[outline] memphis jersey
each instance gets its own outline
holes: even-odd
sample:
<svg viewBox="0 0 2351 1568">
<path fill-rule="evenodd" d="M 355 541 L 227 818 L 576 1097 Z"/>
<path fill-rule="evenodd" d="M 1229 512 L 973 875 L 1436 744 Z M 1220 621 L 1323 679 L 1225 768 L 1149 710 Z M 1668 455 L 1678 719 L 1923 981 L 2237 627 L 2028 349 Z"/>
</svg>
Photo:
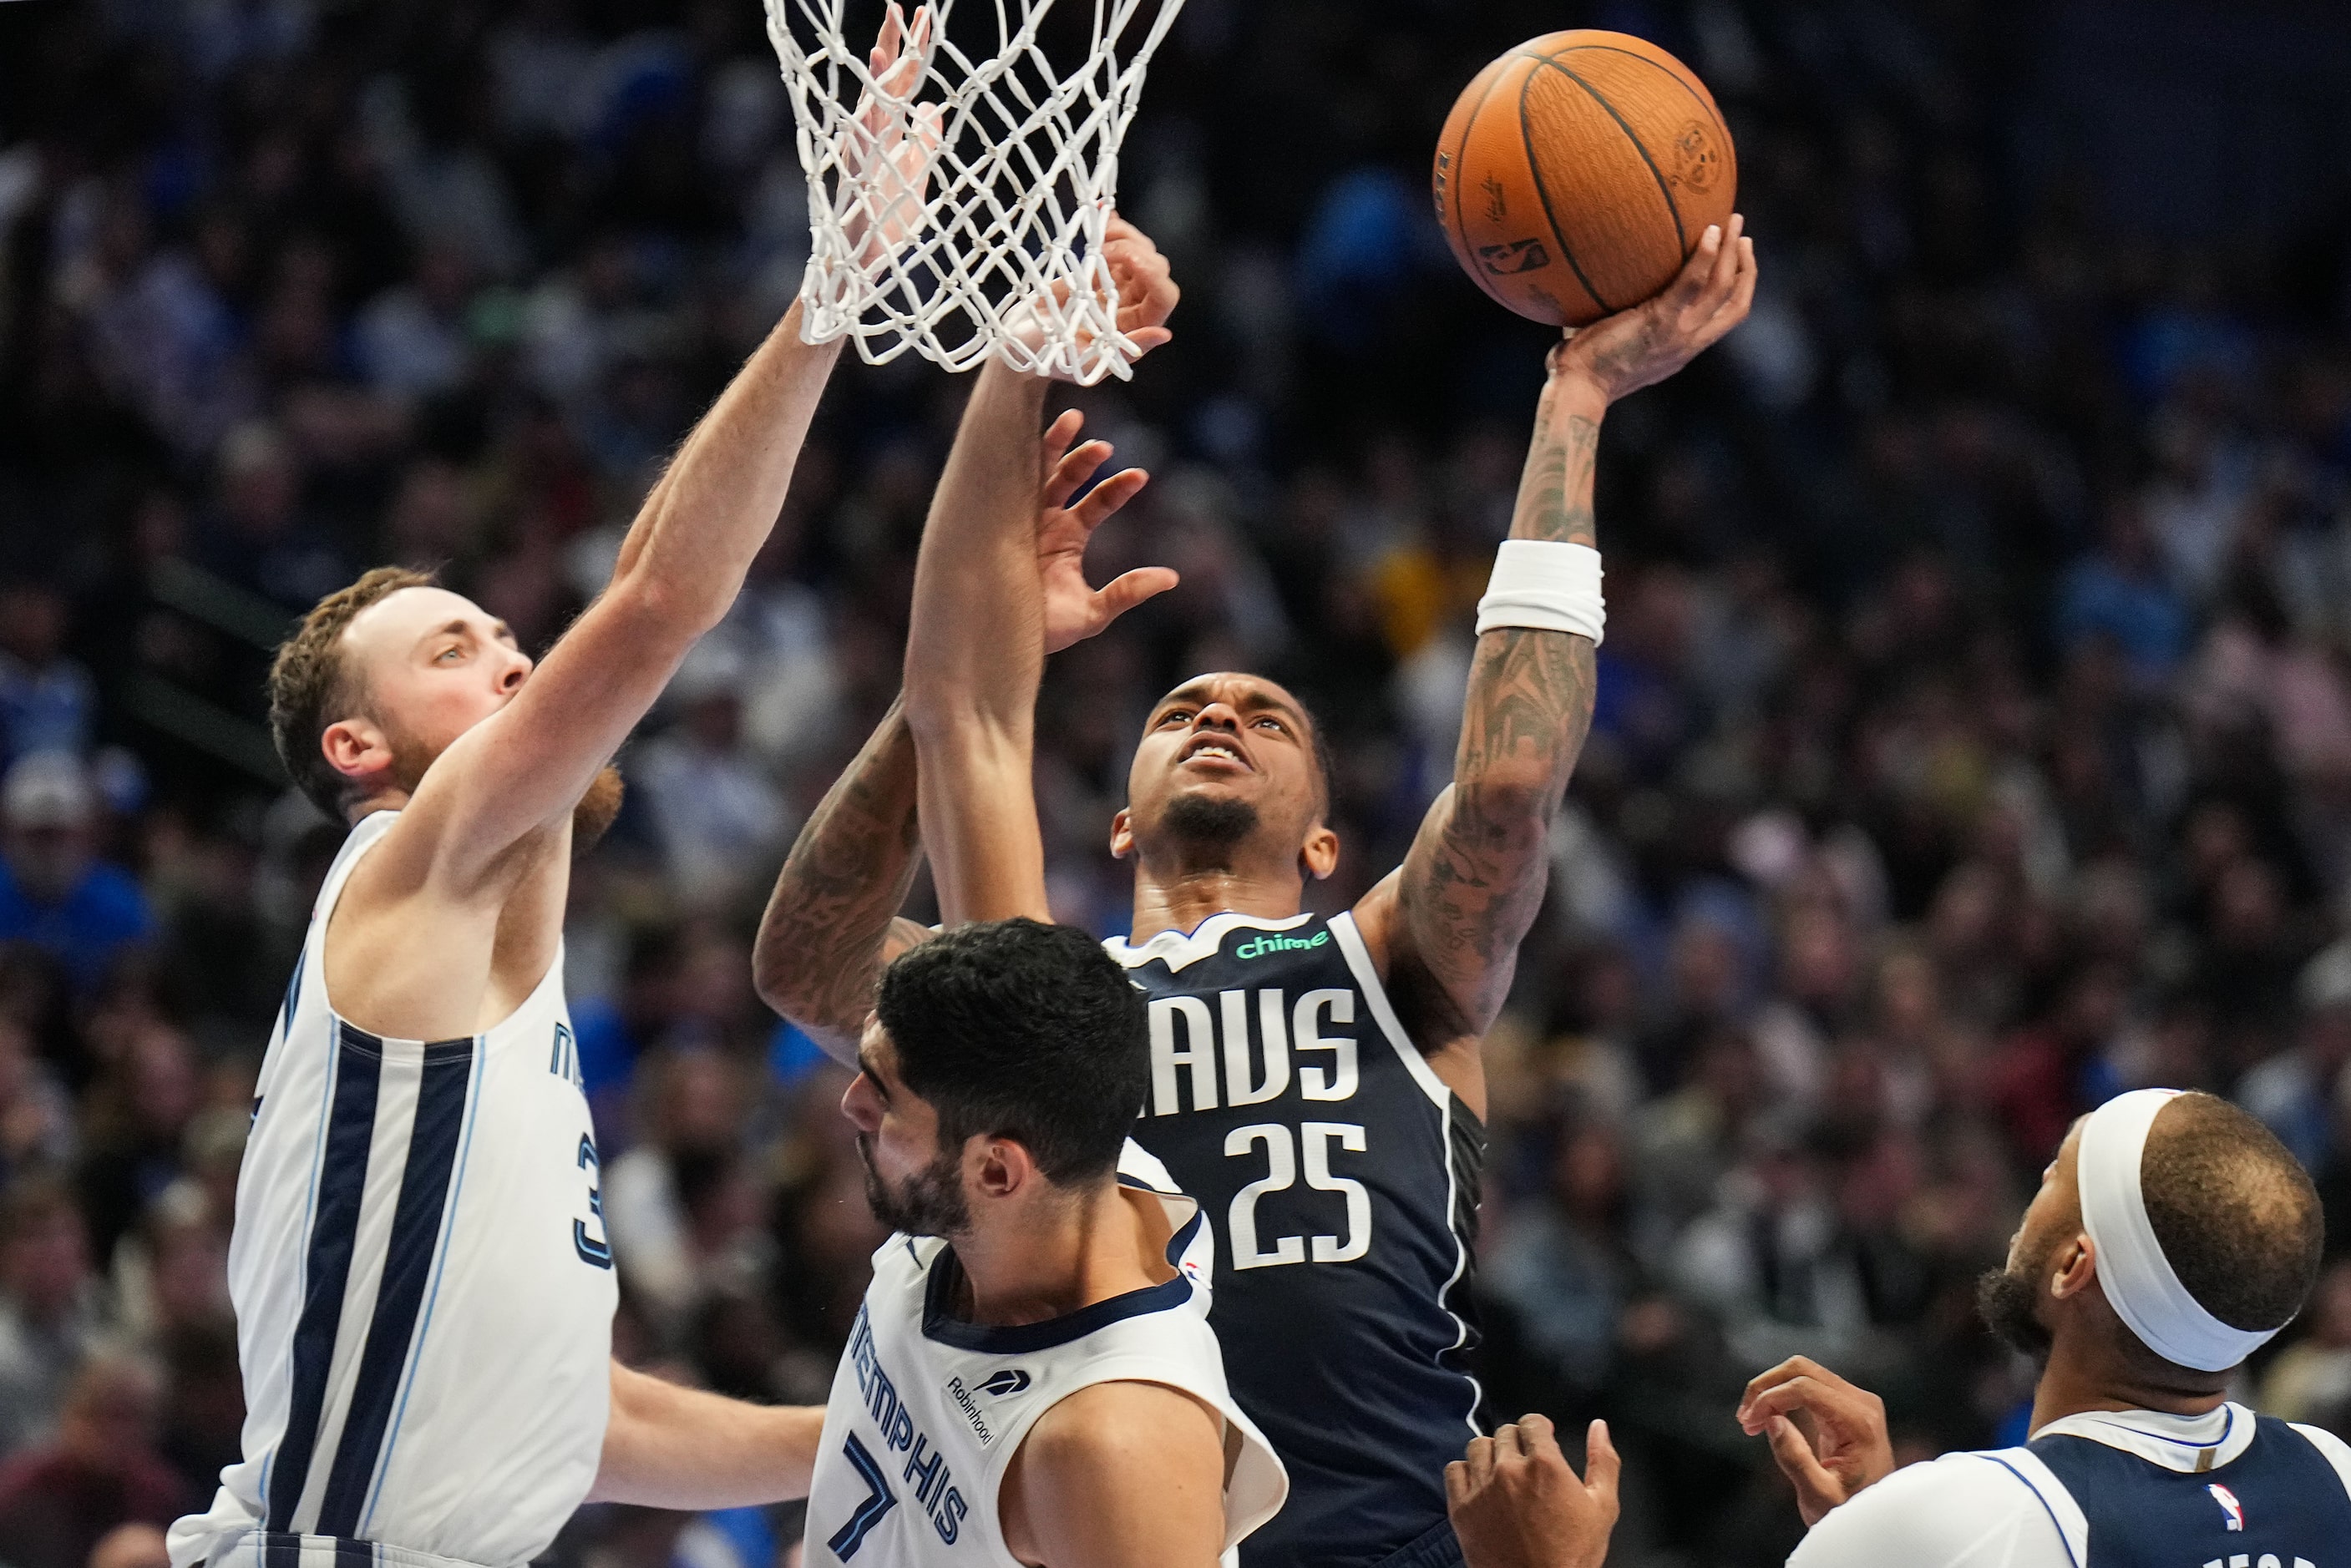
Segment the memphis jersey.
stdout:
<svg viewBox="0 0 2351 1568">
<path fill-rule="evenodd" d="M 1465 1306 L 1483 1139 L 1481 1124 L 1441 1082 L 1399 1024 L 1351 915 L 1267 920 L 1225 912 L 1189 933 L 1167 930 L 1139 945 L 1106 944 L 1148 998 L 1151 1093 L 1133 1135 L 1200 1204 L 1216 1235 L 1213 1318 L 1235 1397 L 1282 1456 L 1292 1490 L 1282 1514 L 1242 1548 L 1243 1563 L 1372 1564 L 1409 1547 L 1445 1553 L 1443 1470 L 1475 1434 L 1479 1391 L 1462 1364 L 1473 1334 Z"/>
<path fill-rule="evenodd" d="M 1119 1164 L 1121 1184 L 1158 1194 L 1176 1230 L 1167 1254 L 1179 1272 L 1165 1282 L 1110 1298 L 1053 1321 L 1010 1327 L 980 1326 L 952 1315 L 961 1272 L 946 1241 L 894 1235 L 873 1255 L 873 1277 L 832 1386 L 809 1501 L 804 1552 L 810 1568 L 1022 1567 L 1004 1544 L 998 1496 L 1008 1463 L 1037 1419 L 1065 1397 L 1102 1381 L 1142 1381 L 1178 1387 L 1218 1411 L 1228 1427 L 1225 1552 L 1279 1510 L 1286 1489 L 1280 1461 L 1228 1394 L 1216 1336 L 1208 1326 L 1204 1233 L 1196 1206 L 1175 1190 L 1163 1168 L 1130 1142 Z"/>
<path fill-rule="evenodd" d="M 431 1043 L 378 1037 L 337 1016 L 327 995 L 324 956 L 327 923 L 355 866 L 397 820 L 387 811 L 356 826 L 328 874 L 260 1076 L 253 1127 L 239 1180 L 229 1266 L 247 1407 L 240 1462 L 228 1469 L 210 1512 L 180 1520 L 170 1534 L 174 1568 L 207 1562 L 296 1568 L 305 1549 L 340 1559 L 373 1542 L 385 1560 L 442 1558 L 492 1566 L 525 1563 L 543 1551 L 588 1491 L 598 1468 L 608 1414 L 614 1276 L 600 1216 L 598 1159 L 564 999 L 559 953 L 543 981 L 507 1020 L 482 1035 Z"/>
</svg>

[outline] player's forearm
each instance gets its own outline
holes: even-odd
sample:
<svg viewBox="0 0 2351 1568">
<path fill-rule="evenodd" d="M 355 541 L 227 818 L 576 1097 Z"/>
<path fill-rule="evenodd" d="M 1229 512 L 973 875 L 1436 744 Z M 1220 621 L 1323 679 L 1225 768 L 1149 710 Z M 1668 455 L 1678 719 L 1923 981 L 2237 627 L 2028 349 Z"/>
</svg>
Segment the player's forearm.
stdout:
<svg viewBox="0 0 2351 1568">
<path fill-rule="evenodd" d="M 796 302 L 691 431 L 642 507 L 616 561 L 610 595 L 632 597 L 652 611 L 649 635 L 681 631 L 689 641 L 723 618 L 781 509 L 799 453 L 841 343 L 810 346 L 800 341 L 800 307 Z"/>
<path fill-rule="evenodd" d="M 852 1063 L 902 908 L 920 862 L 915 748 L 900 703 L 895 701 L 879 726 L 801 829 L 786 861 L 759 927 L 753 959 L 755 982 L 763 1000 L 806 1032 L 837 1059 Z"/>
<path fill-rule="evenodd" d="M 1042 667 L 1043 598 L 1035 544 L 1041 480 L 1038 468 L 1038 434 L 1047 383 L 991 362 L 979 374 L 936 493 L 918 556 L 905 666 L 905 710 L 916 738 L 974 721 L 988 722 L 1016 739 L 1026 740 Z"/>
<path fill-rule="evenodd" d="M 923 835 L 943 922 L 947 925 L 1024 917 L 1045 921 L 1052 919 L 1044 883 L 1041 834 L 1034 804 L 1031 745 L 1025 732 L 1016 737 L 984 721 L 917 738 Z"/>
<path fill-rule="evenodd" d="M 904 677 L 906 714 L 917 751 L 922 835 L 946 922 L 1049 915 L 1031 774 L 1035 701 L 1043 661 L 1043 596 L 1035 551 L 1040 494 L 1036 441 L 1046 384 L 992 364 L 979 377 L 948 462 L 918 556 Z"/>
<path fill-rule="evenodd" d="M 1464 1033 L 1480 1033 L 1492 1020 L 1509 986 L 1516 950 L 1540 908 L 1547 878 L 1549 829 L 1588 732 L 1596 689 L 1595 644 L 1580 634 L 1505 626 L 1480 635 L 1473 656 L 1452 785 L 1431 808 L 1404 867 L 1398 898 L 1408 943 L 1458 1006 Z M 1580 378 L 1553 374 L 1543 393 L 1514 513 L 1511 537 L 1593 545 L 1593 498 L 1598 431 L 1606 399 Z"/>
<path fill-rule="evenodd" d="M 1547 819 L 1558 805 L 1586 736 L 1595 692 L 1593 642 L 1572 633 L 1506 626 L 1484 633 L 1478 640 L 1457 753 L 1455 785 L 1488 797 L 1489 811 L 1520 810 Z M 1605 394 L 1580 375 L 1553 374 L 1545 384 L 1514 510 L 1510 537 L 1597 545 L 1593 500 L 1599 426 L 1607 405 Z"/>
<path fill-rule="evenodd" d="M 754 1506 L 807 1495 L 825 1417 L 821 1407 L 762 1407 L 664 1382 L 615 1364 L 612 1368 L 612 1399 L 599 1472 L 587 1501 L 622 1502 L 684 1511 Z"/>
</svg>

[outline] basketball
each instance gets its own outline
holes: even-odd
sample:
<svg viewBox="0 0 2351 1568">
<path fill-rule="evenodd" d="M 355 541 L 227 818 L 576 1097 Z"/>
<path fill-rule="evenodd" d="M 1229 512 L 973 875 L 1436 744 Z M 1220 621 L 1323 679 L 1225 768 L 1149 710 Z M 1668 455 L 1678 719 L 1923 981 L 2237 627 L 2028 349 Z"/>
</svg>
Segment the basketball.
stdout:
<svg viewBox="0 0 2351 1568">
<path fill-rule="evenodd" d="M 1709 224 L 1726 222 L 1734 208 L 1737 166 L 1731 138 L 1708 89 L 1678 58 L 1643 39 L 1617 32 L 1581 29 L 1548 34 L 1513 48 L 1481 70 L 1461 93 L 1446 121 L 1434 159 L 1433 192 L 1437 213 L 1460 265 L 1490 296 L 1528 318 L 1565 327 L 1583 325 L 1649 298 L 1670 283 Z"/>
</svg>

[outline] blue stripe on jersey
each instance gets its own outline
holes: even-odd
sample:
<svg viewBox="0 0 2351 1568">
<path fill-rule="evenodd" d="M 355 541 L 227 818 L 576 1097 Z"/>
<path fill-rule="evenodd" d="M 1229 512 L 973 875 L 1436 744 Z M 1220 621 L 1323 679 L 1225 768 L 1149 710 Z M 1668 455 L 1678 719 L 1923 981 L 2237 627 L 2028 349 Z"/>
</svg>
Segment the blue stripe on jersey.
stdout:
<svg viewBox="0 0 2351 1568">
<path fill-rule="evenodd" d="M 1982 1457 L 2006 1469 L 2024 1486 L 2041 1504 L 2067 1554 L 2069 1568 L 2081 1568 L 2074 1559 L 2071 1542 L 2053 1507 L 2042 1490 L 2011 1462 L 1987 1451 Z"/>
<path fill-rule="evenodd" d="M 475 1054 L 473 1039 L 427 1044 L 405 1164 L 373 1311 L 315 1532 L 340 1537 L 357 1534 L 360 1512 L 377 1465 L 437 1249 Z"/>
<path fill-rule="evenodd" d="M 307 957 L 307 948 L 298 953 L 284 997 L 279 1022 L 280 1031 L 289 1028 L 296 1012 Z"/>
<path fill-rule="evenodd" d="M 273 1530 L 289 1530 L 309 1476 L 349 1277 L 372 1138 L 381 1071 L 381 1041 L 344 1022 L 339 1024 L 338 1060 L 315 1212 L 304 1270 L 304 1301 L 292 1344 L 292 1393 L 287 1425 L 277 1449 L 270 1484 L 268 1526 Z"/>
<path fill-rule="evenodd" d="M 455 1231 L 454 1217 L 463 1199 L 463 1190 L 474 1130 L 479 1126 L 478 1111 L 482 1083 L 486 1075 L 485 1071 L 474 1073 L 464 1116 L 465 1133 L 458 1153 L 449 1207 L 453 1222 L 444 1226 L 433 1278 L 403 1386 L 379 1465 L 376 1482 L 360 1525 L 363 1533 L 371 1524 L 392 1453 L 395 1449 L 413 1385 L 416 1366 L 430 1333 L 440 1290 L 450 1237 Z"/>
</svg>

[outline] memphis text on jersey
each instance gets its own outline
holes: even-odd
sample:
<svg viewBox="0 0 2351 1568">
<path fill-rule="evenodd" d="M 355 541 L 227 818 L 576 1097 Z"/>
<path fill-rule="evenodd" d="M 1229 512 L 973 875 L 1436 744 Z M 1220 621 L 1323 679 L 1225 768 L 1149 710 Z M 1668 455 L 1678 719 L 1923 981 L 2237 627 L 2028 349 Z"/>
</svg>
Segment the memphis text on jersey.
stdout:
<svg viewBox="0 0 2351 1568">
<path fill-rule="evenodd" d="M 876 1520 L 896 1503 L 899 1489 L 887 1483 L 896 1453 L 907 1453 L 899 1480 L 912 1487 L 914 1500 L 928 1516 L 943 1544 L 956 1544 L 969 1507 L 939 1447 L 917 1424 L 898 1396 L 898 1386 L 880 1362 L 865 1306 L 860 1306 L 848 1352 L 868 1416 L 872 1417 L 885 1449 L 878 1459 L 864 1451 L 853 1433 L 848 1438 L 852 1463 L 875 1493 L 860 1513 Z M 958 1379 L 953 1379 L 948 1391 L 969 1419 L 983 1446 L 994 1438 Z M 854 1550 L 854 1543 L 835 1544 L 834 1552 L 844 1559 Z"/>
</svg>

